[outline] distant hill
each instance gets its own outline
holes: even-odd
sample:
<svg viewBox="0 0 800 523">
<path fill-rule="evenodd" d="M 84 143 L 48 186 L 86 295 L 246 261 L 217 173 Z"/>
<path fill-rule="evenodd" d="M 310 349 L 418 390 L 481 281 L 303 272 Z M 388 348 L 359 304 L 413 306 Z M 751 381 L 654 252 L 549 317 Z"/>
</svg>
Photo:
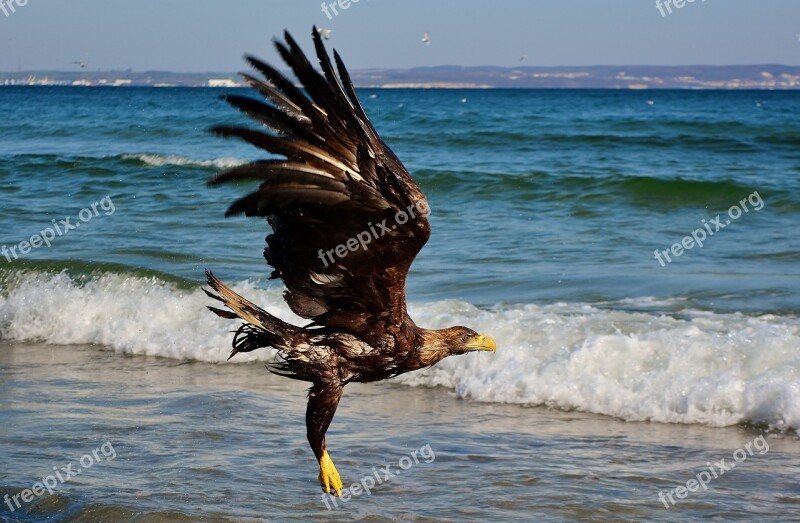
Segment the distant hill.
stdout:
<svg viewBox="0 0 800 523">
<path fill-rule="evenodd" d="M 506 67 L 483 66 L 477 67 L 444 66 L 403 69 L 365 69 L 350 71 L 354 82 L 359 87 L 390 88 L 595 88 L 618 89 L 800 89 L 800 66 L 766 65 L 744 65 L 740 66 L 590 66 L 538 67 L 534 66 Z M 242 85 L 236 73 L 177 73 L 158 71 L 137 72 L 127 71 L 24 71 L 20 72 L 0 72 L 0 85 L 73 85 L 96 86 L 149 86 L 234 87 Z"/>
</svg>

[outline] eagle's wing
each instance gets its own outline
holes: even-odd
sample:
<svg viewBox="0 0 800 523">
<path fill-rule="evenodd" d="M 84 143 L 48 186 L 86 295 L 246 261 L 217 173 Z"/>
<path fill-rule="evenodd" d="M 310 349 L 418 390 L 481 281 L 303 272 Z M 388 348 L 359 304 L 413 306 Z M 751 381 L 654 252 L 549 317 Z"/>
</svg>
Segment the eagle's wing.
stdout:
<svg viewBox="0 0 800 523">
<path fill-rule="evenodd" d="M 214 127 L 213 131 L 225 137 L 237 137 L 284 158 L 259 161 L 229 170 L 211 180 L 211 185 L 240 180 L 261 180 L 260 188 L 233 203 L 227 213 L 266 217 L 274 232 L 266 238 L 265 260 L 274 268 L 271 278 L 281 278 L 288 289 L 284 297 L 294 312 L 316 324 L 363 335 L 373 332 L 397 331 L 405 323 L 405 279 L 411 263 L 430 236 L 429 209 L 424 195 L 400 161 L 378 136 L 366 115 L 339 55 L 334 51 L 337 75 L 316 28 L 312 33 L 322 72 L 317 72 L 287 31 L 284 42 L 275 42 L 277 49 L 305 89 L 304 93 L 274 68 L 250 56 L 246 60 L 265 77 L 265 81 L 245 74 L 243 78 L 272 104 L 240 96 L 226 96 L 227 101 L 265 127 L 267 131 L 229 126 Z"/>
</svg>

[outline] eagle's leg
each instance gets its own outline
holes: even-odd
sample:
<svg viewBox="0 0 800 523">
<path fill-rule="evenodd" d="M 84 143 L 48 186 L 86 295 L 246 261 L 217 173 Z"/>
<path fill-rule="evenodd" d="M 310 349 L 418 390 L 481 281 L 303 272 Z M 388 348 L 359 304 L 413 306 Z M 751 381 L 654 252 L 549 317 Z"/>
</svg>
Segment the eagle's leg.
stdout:
<svg viewBox="0 0 800 523">
<path fill-rule="evenodd" d="M 328 494 L 332 489 L 335 495 L 340 495 L 343 484 L 339 474 L 328 453 L 326 447 L 325 434 L 333 418 L 342 394 L 342 387 L 340 383 L 324 382 L 315 382 L 309 392 L 309 398 L 306 415 L 307 437 L 311 447 L 319 463 L 320 471 L 318 478 L 322 489 Z"/>
</svg>

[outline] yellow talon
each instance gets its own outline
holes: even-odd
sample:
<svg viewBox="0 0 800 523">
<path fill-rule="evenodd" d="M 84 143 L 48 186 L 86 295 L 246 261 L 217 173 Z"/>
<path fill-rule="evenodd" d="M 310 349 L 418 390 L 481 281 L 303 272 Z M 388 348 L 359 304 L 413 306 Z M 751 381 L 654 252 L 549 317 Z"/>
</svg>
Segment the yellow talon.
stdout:
<svg viewBox="0 0 800 523">
<path fill-rule="evenodd" d="M 338 472 L 326 450 L 319 462 L 320 466 L 320 472 L 318 478 L 324 492 L 329 493 L 332 488 L 336 496 L 341 496 L 341 491 L 343 484 Z"/>
</svg>

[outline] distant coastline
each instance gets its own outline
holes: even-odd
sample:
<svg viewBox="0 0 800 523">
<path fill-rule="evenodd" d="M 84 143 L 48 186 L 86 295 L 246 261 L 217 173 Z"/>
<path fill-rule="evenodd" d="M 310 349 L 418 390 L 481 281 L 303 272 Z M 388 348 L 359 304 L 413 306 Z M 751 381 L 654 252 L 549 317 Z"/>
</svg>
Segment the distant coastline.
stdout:
<svg viewBox="0 0 800 523">
<path fill-rule="evenodd" d="M 354 84 L 361 88 L 449 88 L 458 89 L 527 88 L 622 89 L 629 90 L 658 89 L 800 90 L 800 66 L 768 65 L 741 65 L 737 66 L 590 66 L 538 67 L 534 66 L 506 67 L 484 66 L 474 67 L 444 66 L 403 69 L 368 69 L 356 70 L 351 73 Z M 230 88 L 244 86 L 237 73 L 179 73 L 160 71 L 137 72 L 131 71 L 34 71 L 0 72 L 0 86 L 39 86 L 44 85 L 102 87 L 146 86 L 151 87 L 209 87 Z"/>
</svg>

